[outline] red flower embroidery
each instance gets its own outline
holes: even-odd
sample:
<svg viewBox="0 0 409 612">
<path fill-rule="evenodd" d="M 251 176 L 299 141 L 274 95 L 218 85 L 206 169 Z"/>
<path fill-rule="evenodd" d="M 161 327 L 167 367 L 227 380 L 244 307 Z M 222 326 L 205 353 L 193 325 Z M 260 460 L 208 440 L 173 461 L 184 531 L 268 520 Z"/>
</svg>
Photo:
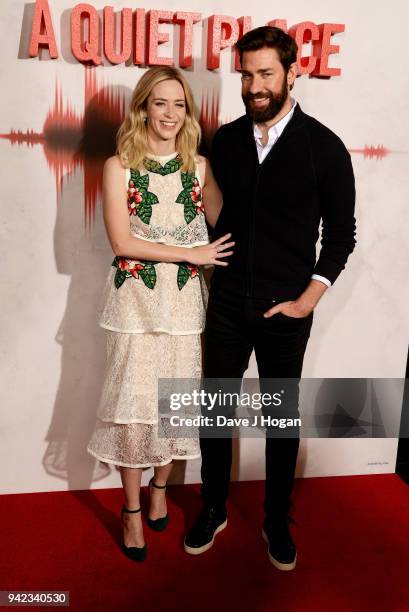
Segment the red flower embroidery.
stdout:
<svg viewBox="0 0 409 612">
<path fill-rule="evenodd" d="M 194 203 L 196 207 L 196 214 L 199 214 L 199 212 L 204 212 L 204 208 L 202 200 L 202 195 L 200 186 L 197 178 L 194 179 L 193 187 L 190 193 L 192 200 Z"/>
<path fill-rule="evenodd" d="M 193 187 L 191 192 L 191 196 L 194 202 L 196 203 L 201 197 L 201 191 L 197 178 L 194 179 Z"/>
<path fill-rule="evenodd" d="M 192 278 L 196 277 L 199 273 L 199 268 L 196 266 L 191 264 L 187 264 L 187 268 L 189 269 L 191 278 Z"/>
<path fill-rule="evenodd" d="M 135 278 L 139 278 L 139 271 L 143 269 L 143 265 L 138 262 L 134 260 L 130 260 L 125 258 L 119 258 L 118 261 L 118 268 L 122 270 L 127 271 Z"/>
<path fill-rule="evenodd" d="M 143 199 L 139 191 L 135 186 L 134 182 L 132 180 L 129 184 L 128 195 L 128 209 L 129 215 L 137 215 L 137 208 L 140 203 Z"/>
</svg>

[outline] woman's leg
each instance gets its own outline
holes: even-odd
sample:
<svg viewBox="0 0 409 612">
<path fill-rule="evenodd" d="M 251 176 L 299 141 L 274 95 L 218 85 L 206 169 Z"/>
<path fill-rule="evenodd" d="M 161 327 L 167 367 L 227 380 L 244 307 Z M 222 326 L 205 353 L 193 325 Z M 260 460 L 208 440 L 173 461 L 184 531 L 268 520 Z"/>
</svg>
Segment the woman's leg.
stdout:
<svg viewBox="0 0 409 612">
<path fill-rule="evenodd" d="M 166 489 L 158 489 L 152 486 L 150 488 L 151 496 L 151 500 L 149 514 L 149 518 L 153 520 L 163 517 L 167 514 L 166 497 L 165 493 Z M 156 485 L 161 486 L 167 485 L 166 484 L 173 467 L 173 462 L 166 465 L 154 468 L 154 481 Z"/>
<path fill-rule="evenodd" d="M 125 503 L 126 509 L 133 510 L 140 508 L 140 488 L 142 472 L 142 468 L 132 468 L 120 467 L 120 471 L 122 483 L 124 489 Z M 142 520 L 142 513 L 129 513 L 123 512 L 124 542 L 125 546 L 130 547 L 143 547 L 145 544 L 143 533 Z"/>
</svg>

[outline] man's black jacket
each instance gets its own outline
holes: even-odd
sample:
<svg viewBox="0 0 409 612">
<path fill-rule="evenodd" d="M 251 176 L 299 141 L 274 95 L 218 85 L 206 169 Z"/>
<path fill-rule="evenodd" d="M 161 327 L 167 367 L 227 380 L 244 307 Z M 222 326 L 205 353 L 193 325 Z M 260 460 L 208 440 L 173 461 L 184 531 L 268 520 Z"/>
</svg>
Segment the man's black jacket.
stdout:
<svg viewBox="0 0 409 612">
<path fill-rule="evenodd" d="M 230 231 L 235 242 L 234 254 L 226 259 L 229 263 L 228 267 L 216 266 L 212 281 L 217 286 L 242 295 L 279 300 L 296 299 L 308 284 L 313 273 L 323 276 L 333 283 L 341 272 L 355 244 L 355 223 L 354 212 L 355 196 L 354 177 L 350 156 L 342 142 L 333 132 L 313 118 L 304 114 L 297 103 L 293 116 L 263 162 L 259 164 L 251 119 L 247 115 L 221 127 L 214 137 L 210 159 L 213 171 L 223 195 L 224 204 L 215 228 L 212 240 Z M 316 246 L 321 218 L 322 222 L 321 252 L 316 262 Z"/>
</svg>

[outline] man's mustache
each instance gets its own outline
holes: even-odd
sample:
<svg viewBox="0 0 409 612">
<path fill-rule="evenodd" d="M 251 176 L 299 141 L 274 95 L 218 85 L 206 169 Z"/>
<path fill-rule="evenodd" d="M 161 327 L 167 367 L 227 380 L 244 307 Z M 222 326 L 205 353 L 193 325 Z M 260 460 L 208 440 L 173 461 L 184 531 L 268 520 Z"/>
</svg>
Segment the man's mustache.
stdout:
<svg viewBox="0 0 409 612">
<path fill-rule="evenodd" d="M 244 97 L 244 99 L 250 101 L 254 100 L 258 100 L 266 98 L 266 97 L 270 99 L 272 98 L 272 94 L 267 92 L 264 94 L 246 94 Z"/>
</svg>

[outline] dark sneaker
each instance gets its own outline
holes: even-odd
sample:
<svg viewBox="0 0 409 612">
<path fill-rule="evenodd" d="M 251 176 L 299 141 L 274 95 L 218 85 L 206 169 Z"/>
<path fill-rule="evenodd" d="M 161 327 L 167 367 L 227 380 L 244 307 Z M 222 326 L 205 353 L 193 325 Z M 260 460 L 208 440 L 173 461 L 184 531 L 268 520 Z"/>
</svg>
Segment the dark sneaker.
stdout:
<svg viewBox="0 0 409 612">
<path fill-rule="evenodd" d="M 188 553 L 194 555 L 198 555 L 210 549 L 213 545 L 216 534 L 223 530 L 227 525 L 227 515 L 225 510 L 219 511 L 214 507 L 204 506 L 196 522 L 188 532 L 184 541 L 184 550 Z"/>
<path fill-rule="evenodd" d="M 272 564 L 279 570 L 288 571 L 294 569 L 296 565 L 297 553 L 295 545 L 293 541 L 289 529 L 288 520 L 283 520 L 268 526 L 264 525 L 262 532 L 263 539 L 267 542 L 268 548 L 268 557 Z"/>
</svg>

